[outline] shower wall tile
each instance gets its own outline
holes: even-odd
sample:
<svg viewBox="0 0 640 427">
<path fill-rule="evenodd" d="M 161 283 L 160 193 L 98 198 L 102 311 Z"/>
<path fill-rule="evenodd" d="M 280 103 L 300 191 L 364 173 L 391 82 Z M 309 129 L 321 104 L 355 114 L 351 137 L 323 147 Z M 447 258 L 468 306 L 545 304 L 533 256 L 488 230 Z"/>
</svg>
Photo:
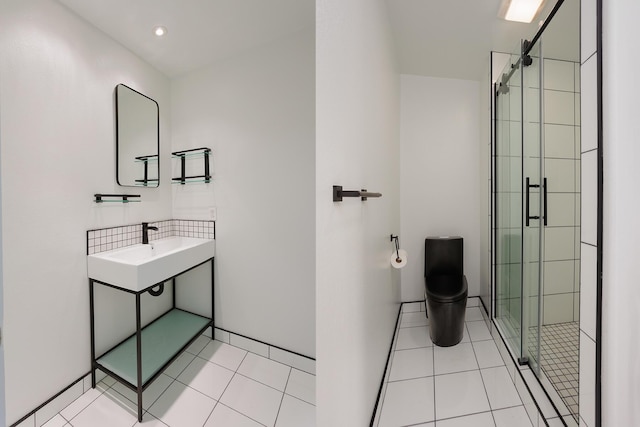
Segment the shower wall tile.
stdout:
<svg viewBox="0 0 640 427">
<path fill-rule="evenodd" d="M 573 321 L 575 322 L 579 322 L 580 320 L 580 292 L 574 292 L 574 310 Z"/>
<path fill-rule="evenodd" d="M 560 226 L 575 226 L 575 194 L 571 193 L 549 193 L 547 197 L 548 199 L 548 206 L 547 211 L 548 219 L 547 226 L 553 227 Z"/>
<path fill-rule="evenodd" d="M 574 244 L 574 237 L 575 227 L 547 227 L 545 233 L 545 261 L 573 260 L 575 251 Z"/>
<path fill-rule="evenodd" d="M 570 293 L 553 295 L 546 295 L 543 299 L 543 310 L 544 314 L 543 319 L 543 324 L 549 324 L 570 322 L 573 321 L 573 315 L 574 293 Z"/>
<path fill-rule="evenodd" d="M 571 159 L 545 159 L 545 170 L 548 183 L 548 192 L 560 192 L 571 193 L 575 192 L 575 160 Z"/>
<path fill-rule="evenodd" d="M 575 126 L 544 124 L 545 132 L 545 158 L 556 158 L 575 159 Z"/>
<path fill-rule="evenodd" d="M 575 101 L 573 92 L 564 92 L 549 90 L 545 90 L 544 103 L 545 119 L 545 123 L 555 124 L 574 125 L 575 113 L 574 103 Z"/>
<path fill-rule="evenodd" d="M 574 267 L 575 261 L 571 260 L 566 261 L 550 261 L 545 263 L 544 268 L 544 295 L 560 294 L 574 292 Z"/>
<path fill-rule="evenodd" d="M 597 247 L 583 243 L 581 246 L 581 268 L 580 272 L 581 282 L 581 295 L 580 304 L 582 316 L 580 326 L 583 332 L 594 340 L 596 336 L 596 289 L 597 279 L 596 275 Z"/>
<path fill-rule="evenodd" d="M 581 63 L 583 63 L 592 55 L 596 52 L 597 46 L 597 13 L 596 0 L 581 0 L 581 38 L 580 42 L 581 46 Z"/>
<path fill-rule="evenodd" d="M 580 354 L 579 373 L 580 371 L 579 398 L 580 416 L 584 423 L 588 427 L 596 427 L 595 416 L 595 363 L 596 343 L 581 330 L 580 339 Z"/>
<path fill-rule="evenodd" d="M 571 92 L 574 92 L 575 87 L 574 83 L 575 77 L 575 71 L 573 62 L 548 59 L 544 59 L 544 88 L 546 89 Z"/>
<path fill-rule="evenodd" d="M 582 189 L 581 196 L 581 214 L 582 242 L 588 243 L 592 245 L 597 245 L 597 166 L 597 151 L 590 151 L 582 155 L 581 174 Z"/>
<path fill-rule="evenodd" d="M 574 113 L 575 115 L 574 122 L 576 125 L 580 125 L 581 121 L 581 94 L 579 93 L 575 93 L 574 96 Z"/>
<path fill-rule="evenodd" d="M 582 143 L 581 152 L 583 153 L 597 148 L 597 128 L 598 124 L 597 117 L 597 55 L 593 55 L 582 67 L 581 88 L 581 98 L 583 102 L 581 103 L 582 133 Z"/>
<path fill-rule="evenodd" d="M 575 74 L 574 81 L 574 90 L 575 92 L 580 93 L 581 83 L 581 72 L 580 67 L 581 69 L 581 64 L 577 63 L 574 63 L 574 76 Z"/>
</svg>

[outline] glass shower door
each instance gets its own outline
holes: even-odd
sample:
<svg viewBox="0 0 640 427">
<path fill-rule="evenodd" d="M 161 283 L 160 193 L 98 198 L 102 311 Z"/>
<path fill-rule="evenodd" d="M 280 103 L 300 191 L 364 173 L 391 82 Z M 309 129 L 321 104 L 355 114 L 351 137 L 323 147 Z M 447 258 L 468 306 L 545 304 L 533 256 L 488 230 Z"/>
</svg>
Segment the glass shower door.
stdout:
<svg viewBox="0 0 640 427">
<path fill-rule="evenodd" d="M 522 96 L 521 71 L 519 63 L 519 47 L 508 62 L 503 71 L 501 81 L 496 84 L 495 99 L 496 116 L 495 129 L 496 140 L 495 149 L 495 175 L 494 179 L 495 203 L 495 242 L 496 248 L 495 263 L 496 285 L 495 291 L 496 299 L 495 314 L 509 346 L 521 356 L 522 338 L 522 242 L 523 235 L 522 206 L 523 195 L 522 190 Z"/>
<path fill-rule="evenodd" d="M 522 284 L 523 304 L 522 343 L 521 341 L 522 355 L 521 363 L 528 363 L 533 370 L 537 372 L 540 359 L 540 321 L 542 265 L 540 261 L 543 257 L 542 227 L 544 220 L 544 191 L 543 150 L 541 126 L 541 108 L 542 102 L 540 41 L 521 59 L 524 65 L 523 70 L 523 188 L 524 201 L 523 212 L 523 279 Z"/>
</svg>

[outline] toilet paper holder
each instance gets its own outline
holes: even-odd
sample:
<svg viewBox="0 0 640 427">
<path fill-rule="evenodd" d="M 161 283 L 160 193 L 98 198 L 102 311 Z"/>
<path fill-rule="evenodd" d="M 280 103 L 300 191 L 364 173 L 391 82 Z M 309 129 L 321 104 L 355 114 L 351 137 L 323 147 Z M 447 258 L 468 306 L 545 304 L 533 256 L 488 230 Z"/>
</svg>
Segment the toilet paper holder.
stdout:
<svg viewBox="0 0 640 427">
<path fill-rule="evenodd" d="M 399 236 L 394 236 L 392 233 L 390 236 L 390 240 L 392 243 L 395 239 L 396 258 L 396 262 L 400 262 L 401 259 L 399 253 Z"/>
</svg>

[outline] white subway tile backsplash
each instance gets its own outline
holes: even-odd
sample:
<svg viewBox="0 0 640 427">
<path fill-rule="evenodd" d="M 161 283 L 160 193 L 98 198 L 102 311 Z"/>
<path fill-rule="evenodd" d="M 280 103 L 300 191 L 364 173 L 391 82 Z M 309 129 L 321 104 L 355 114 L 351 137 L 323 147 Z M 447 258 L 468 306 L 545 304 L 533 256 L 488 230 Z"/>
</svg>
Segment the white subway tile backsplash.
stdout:
<svg viewBox="0 0 640 427">
<path fill-rule="evenodd" d="M 581 240 L 586 243 L 597 245 L 597 199 L 598 195 L 597 190 L 597 151 L 590 151 L 582 155 L 581 174 L 582 189 L 581 196 L 581 229 L 582 235 Z"/>
<path fill-rule="evenodd" d="M 544 101 L 545 123 L 555 124 L 574 125 L 575 115 L 575 105 L 574 92 L 565 92 L 549 90 L 545 90 L 544 97 Z"/>
<path fill-rule="evenodd" d="M 572 62 L 549 59 L 544 59 L 544 74 L 543 78 L 544 84 L 544 88 L 554 90 L 573 92 L 575 87 L 574 84 L 575 74 L 574 63 Z"/>
<path fill-rule="evenodd" d="M 597 148 L 598 123 L 597 116 L 597 55 L 595 55 L 582 65 L 581 86 L 581 119 L 582 147 L 581 149 L 583 153 Z"/>
</svg>

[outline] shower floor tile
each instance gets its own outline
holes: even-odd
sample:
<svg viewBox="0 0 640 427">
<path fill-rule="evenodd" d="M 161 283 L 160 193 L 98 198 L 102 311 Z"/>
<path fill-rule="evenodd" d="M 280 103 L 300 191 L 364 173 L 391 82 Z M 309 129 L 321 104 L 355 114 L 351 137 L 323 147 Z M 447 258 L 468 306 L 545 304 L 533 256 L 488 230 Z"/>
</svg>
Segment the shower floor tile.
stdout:
<svg viewBox="0 0 640 427">
<path fill-rule="evenodd" d="M 492 427 L 496 426 L 513 427 L 517 425 L 532 427 L 523 404 L 509 376 L 496 346 L 483 319 L 482 308 L 472 307 L 467 309 L 464 340 L 454 347 L 444 348 L 434 346 L 429 337 L 428 326 L 407 328 L 408 324 L 425 319 L 425 312 L 403 312 L 403 320 L 408 313 L 407 323 L 401 324 L 398 330 L 398 338 L 393 349 L 392 364 L 405 363 L 410 354 L 404 348 L 420 344 L 420 357 L 411 359 L 411 369 L 404 369 L 401 381 L 390 371 L 390 381 L 384 385 L 374 426 L 434 426 L 461 427 L 465 426 Z M 423 368 L 418 367 L 417 363 L 423 363 Z M 415 310 L 415 303 L 410 309 Z M 418 333 L 425 334 L 421 338 Z M 411 377 L 410 372 L 416 373 Z"/>
<path fill-rule="evenodd" d="M 542 327 L 540 353 L 540 364 L 543 372 L 575 419 L 578 420 L 579 408 L 579 322 L 574 322 L 561 323 L 544 325 Z M 532 327 L 532 333 L 536 333 L 538 328 Z"/>
<path fill-rule="evenodd" d="M 142 424 L 137 423 L 137 395 L 106 376 L 95 389 L 90 389 L 55 416 L 44 427 L 134 426 L 183 427 L 193 426 L 202 427 L 258 426 L 279 427 L 315 427 L 315 376 L 288 366 L 203 336 L 199 339 L 165 371 L 172 375 L 163 375 L 143 393 L 144 413 Z"/>
</svg>

